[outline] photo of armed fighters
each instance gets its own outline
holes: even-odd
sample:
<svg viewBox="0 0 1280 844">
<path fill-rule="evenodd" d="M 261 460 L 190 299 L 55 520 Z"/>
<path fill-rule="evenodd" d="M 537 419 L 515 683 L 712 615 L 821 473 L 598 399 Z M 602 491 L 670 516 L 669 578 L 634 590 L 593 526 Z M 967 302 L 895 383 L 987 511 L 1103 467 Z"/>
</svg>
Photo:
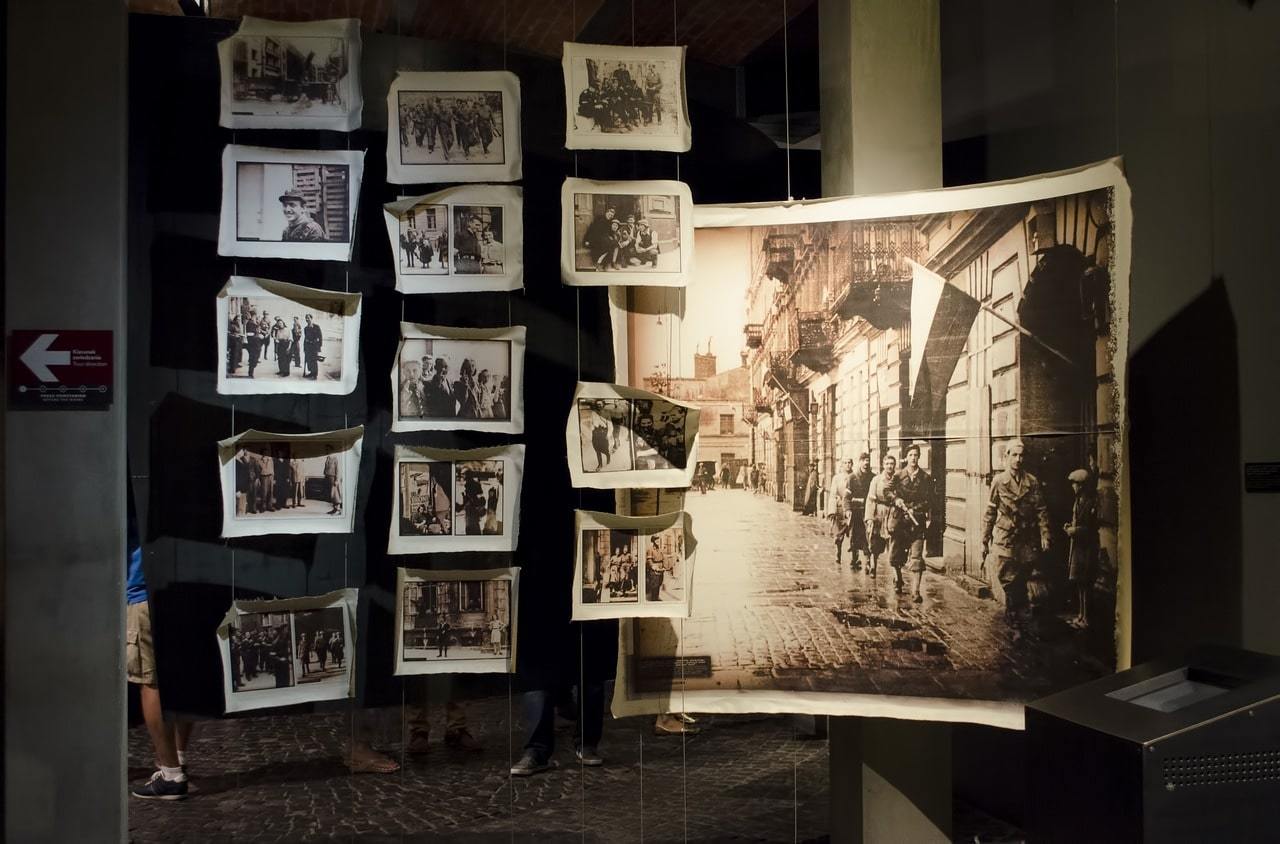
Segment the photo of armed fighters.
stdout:
<svg viewBox="0 0 1280 844">
<path fill-rule="evenodd" d="M 679 131 L 679 111 L 676 98 L 679 94 L 679 65 L 673 61 L 615 61 L 590 58 L 575 59 L 573 80 L 578 85 L 571 103 L 575 106 L 574 127 L 576 131 L 615 134 L 651 134 L 670 135 Z"/>
<path fill-rule="evenodd" d="M 400 164 L 501 164 L 505 162 L 503 138 L 503 104 L 501 91 L 462 92 L 458 91 L 400 91 L 398 95 Z"/>
<path fill-rule="evenodd" d="M 229 297 L 228 307 L 226 376 L 237 379 L 269 379 L 273 381 L 302 381 L 311 380 L 338 381 L 342 379 L 344 314 L 345 304 L 340 300 L 315 300 L 312 306 L 281 297 Z"/>
</svg>

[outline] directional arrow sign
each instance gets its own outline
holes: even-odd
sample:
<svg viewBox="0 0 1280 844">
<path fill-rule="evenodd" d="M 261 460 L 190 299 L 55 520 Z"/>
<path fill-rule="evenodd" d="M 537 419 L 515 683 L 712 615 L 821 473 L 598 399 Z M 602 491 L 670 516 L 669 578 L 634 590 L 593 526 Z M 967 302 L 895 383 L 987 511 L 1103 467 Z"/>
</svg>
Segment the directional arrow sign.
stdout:
<svg viewBox="0 0 1280 844">
<path fill-rule="evenodd" d="M 13 330 L 9 336 L 8 357 L 9 408 L 16 409 L 72 410 L 109 407 L 113 398 L 113 333 L 108 330 Z"/>
<path fill-rule="evenodd" d="M 49 368 L 50 365 L 69 365 L 71 361 L 71 354 L 69 350 L 54 351 L 49 348 L 57 338 L 57 334 L 48 333 L 40 335 L 37 339 L 20 357 L 21 362 L 27 366 L 42 382 L 55 382 L 59 380 Z"/>
</svg>

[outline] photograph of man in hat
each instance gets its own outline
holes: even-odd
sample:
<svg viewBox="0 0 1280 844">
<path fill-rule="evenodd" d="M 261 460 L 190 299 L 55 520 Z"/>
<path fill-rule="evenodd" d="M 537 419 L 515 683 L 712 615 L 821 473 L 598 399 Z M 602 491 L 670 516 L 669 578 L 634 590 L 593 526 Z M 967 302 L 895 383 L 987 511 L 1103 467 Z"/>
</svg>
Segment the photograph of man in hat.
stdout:
<svg viewBox="0 0 1280 844">
<path fill-rule="evenodd" d="M 917 439 L 908 446 L 905 456 L 906 465 L 899 471 L 897 478 L 898 497 L 895 503 L 903 517 L 898 521 L 893 539 L 894 549 L 890 561 L 895 570 L 895 586 L 900 590 L 903 584 L 901 570 L 903 563 L 913 574 L 913 602 L 920 604 L 923 600 L 921 588 L 925 571 L 924 548 L 925 535 L 932 518 L 934 491 L 933 478 L 919 464 L 922 448 L 928 444 Z"/>
<path fill-rule="evenodd" d="M 305 199 L 298 191 L 291 189 L 278 197 L 282 207 L 282 213 L 286 220 L 286 226 L 281 237 L 282 241 L 322 242 L 327 240 L 323 229 L 311 216 L 305 205 Z"/>
</svg>

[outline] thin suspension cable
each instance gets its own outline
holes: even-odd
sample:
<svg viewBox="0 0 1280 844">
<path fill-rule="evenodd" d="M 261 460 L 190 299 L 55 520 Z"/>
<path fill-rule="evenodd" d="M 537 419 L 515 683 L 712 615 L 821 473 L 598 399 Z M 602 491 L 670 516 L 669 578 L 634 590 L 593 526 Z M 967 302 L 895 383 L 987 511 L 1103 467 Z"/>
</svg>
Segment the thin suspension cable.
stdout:
<svg viewBox="0 0 1280 844">
<path fill-rule="evenodd" d="M 1113 104 L 1115 139 L 1115 155 L 1119 156 L 1121 152 L 1120 101 L 1119 38 L 1119 0 L 1114 0 L 1113 11 L 1113 79 L 1114 83 L 1113 98 Z"/>
<path fill-rule="evenodd" d="M 788 32 L 788 5 L 787 0 L 782 0 L 784 69 L 784 109 L 785 145 L 786 192 L 788 201 L 792 200 L 791 163 L 790 105 L 789 100 L 789 55 Z"/>
</svg>

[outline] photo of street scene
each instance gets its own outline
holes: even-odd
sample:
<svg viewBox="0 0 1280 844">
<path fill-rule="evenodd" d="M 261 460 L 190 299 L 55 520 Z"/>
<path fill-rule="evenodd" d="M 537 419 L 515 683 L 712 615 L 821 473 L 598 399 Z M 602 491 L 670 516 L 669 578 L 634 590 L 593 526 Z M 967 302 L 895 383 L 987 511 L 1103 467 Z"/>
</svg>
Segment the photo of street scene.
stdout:
<svg viewBox="0 0 1280 844">
<path fill-rule="evenodd" d="M 469 660 L 493 660 L 504 664 L 511 656 L 511 581 L 507 579 L 465 580 L 433 580 L 414 573 L 404 572 L 400 597 L 401 639 L 401 660 L 408 662 L 443 662 Z"/>
</svg>

